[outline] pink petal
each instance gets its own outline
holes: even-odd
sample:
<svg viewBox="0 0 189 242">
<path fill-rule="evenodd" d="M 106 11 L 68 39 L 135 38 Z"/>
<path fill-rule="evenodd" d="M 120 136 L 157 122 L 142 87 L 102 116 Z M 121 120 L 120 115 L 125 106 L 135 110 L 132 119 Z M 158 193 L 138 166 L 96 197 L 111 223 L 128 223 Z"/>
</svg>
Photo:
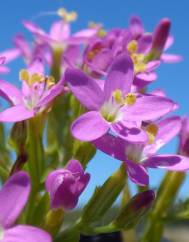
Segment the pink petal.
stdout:
<svg viewBox="0 0 189 242">
<path fill-rule="evenodd" d="M 52 24 L 50 31 L 50 37 L 56 41 L 60 42 L 64 41 L 69 38 L 70 34 L 70 25 L 67 23 L 61 20 L 59 21 L 57 21 Z"/>
<path fill-rule="evenodd" d="M 163 120 L 158 123 L 157 122 L 158 128 L 158 133 L 156 137 L 156 142 L 161 141 L 161 146 L 159 143 L 159 148 L 163 145 L 167 143 L 172 139 L 180 132 L 181 128 L 181 118 L 178 116 L 172 116 L 174 117 L 170 117 Z"/>
<path fill-rule="evenodd" d="M 145 167 L 154 168 L 162 168 L 171 171 L 187 171 L 189 168 L 189 158 L 184 156 L 176 155 L 155 155 L 157 156 L 153 156 L 143 162 L 143 164 Z"/>
<path fill-rule="evenodd" d="M 147 137 L 146 132 L 136 126 L 136 124 L 132 122 L 120 122 L 111 125 L 111 129 L 116 133 L 116 135 L 125 140 L 129 142 L 136 143 L 141 142 L 145 142 L 147 141 Z"/>
<path fill-rule="evenodd" d="M 91 141 L 96 139 L 102 136 L 109 130 L 110 126 L 102 117 L 97 111 L 92 111 L 85 113 L 72 123 L 71 130 L 74 137 L 80 140 L 85 141 Z"/>
<path fill-rule="evenodd" d="M 5 63 L 8 63 L 15 59 L 19 56 L 21 55 L 19 54 L 21 54 L 19 49 L 17 48 L 13 48 L 15 49 L 10 49 L 0 53 L 0 56 L 4 56 L 5 58 Z"/>
<path fill-rule="evenodd" d="M 133 162 L 129 160 L 128 160 L 126 161 L 125 161 L 127 173 L 129 178 L 135 183 L 141 186 L 145 186 L 148 185 L 149 181 L 149 177 L 146 169 L 141 165 L 137 163 Z"/>
<path fill-rule="evenodd" d="M 5 236 L 2 241 L 3 242 L 52 242 L 51 236 L 46 232 L 43 230 L 36 227 L 24 225 L 19 225 L 5 231 Z"/>
<path fill-rule="evenodd" d="M 5 228 L 7 228 L 14 224 L 15 220 L 17 219 L 24 207 L 27 201 L 29 195 L 30 189 L 30 180 L 28 174 L 25 172 L 19 172 L 14 175 L 10 177 L 8 181 L 4 184 L 1 191 L 0 192 L 0 224 Z"/>
<path fill-rule="evenodd" d="M 75 97 L 88 109 L 91 110 L 98 110 L 102 104 L 104 100 L 103 97 L 103 93 L 100 88 L 98 84 L 96 82 L 81 71 L 76 69 L 67 69 L 67 70 L 65 74 L 65 80 L 68 84 Z"/>
<path fill-rule="evenodd" d="M 174 42 L 174 37 L 173 36 L 169 36 L 167 39 L 166 43 L 165 44 L 164 50 L 166 50 L 171 47 Z"/>
<path fill-rule="evenodd" d="M 166 63 L 177 63 L 183 60 L 183 57 L 179 55 L 169 54 L 162 54 L 161 56 L 161 60 Z"/>
<path fill-rule="evenodd" d="M 141 19 L 137 16 L 132 16 L 130 20 L 130 25 L 129 27 L 132 34 L 134 38 L 140 37 L 140 35 L 142 35 L 144 31 L 144 29 Z"/>
<path fill-rule="evenodd" d="M 135 104 L 131 105 L 132 106 L 125 107 L 124 114 L 125 119 L 133 121 L 141 120 L 145 121 L 154 120 L 159 118 L 172 111 L 175 107 L 175 103 L 168 99 L 168 98 L 157 96 L 140 96 L 142 97 L 138 97 Z"/>
<path fill-rule="evenodd" d="M 107 79 L 105 82 L 104 89 L 105 99 L 109 99 L 112 95 L 113 92 L 118 89 L 122 91 L 124 95 L 125 94 L 126 94 L 131 90 L 131 86 L 133 81 L 134 76 L 133 63 L 131 59 L 128 55 L 121 55 L 116 58 L 115 59 L 110 69 L 108 74 Z"/>
<path fill-rule="evenodd" d="M 9 108 L 1 112 L 0 113 L 0 122 L 17 122 L 21 121 L 26 120 L 33 117 L 34 115 L 34 111 L 28 109 L 22 105 L 18 105 Z"/>
<path fill-rule="evenodd" d="M 3 80 L 0 80 L 0 96 L 1 96 L 7 100 L 10 104 L 15 104 L 13 105 L 21 104 L 22 102 L 22 95 L 19 89 L 18 89 L 13 85 Z"/>
</svg>

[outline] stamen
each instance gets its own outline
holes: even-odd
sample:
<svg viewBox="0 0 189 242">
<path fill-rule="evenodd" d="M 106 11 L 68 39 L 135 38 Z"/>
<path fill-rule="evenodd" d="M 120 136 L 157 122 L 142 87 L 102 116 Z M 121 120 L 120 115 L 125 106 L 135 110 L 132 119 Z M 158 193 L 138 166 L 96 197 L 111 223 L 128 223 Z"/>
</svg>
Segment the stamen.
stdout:
<svg viewBox="0 0 189 242">
<path fill-rule="evenodd" d="M 29 82 L 30 85 L 32 85 L 37 82 L 41 82 L 42 80 L 42 76 L 36 73 L 35 73 L 31 75 Z"/>
<path fill-rule="evenodd" d="M 135 73 L 144 72 L 146 69 L 146 64 L 144 63 L 138 63 L 134 65 L 134 69 Z"/>
<path fill-rule="evenodd" d="M 145 56 L 142 54 L 135 53 L 131 53 L 131 58 L 134 64 L 134 69 L 135 73 L 144 72 L 146 69 L 146 64 L 144 60 L 145 60 Z"/>
<path fill-rule="evenodd" d="M 156 124 L 152 123 L 150 124 L 146 127 L 146 132 L 148 136 L 148 142 L 149 144 L 153 144 L 157 135 L 158 131 L 158 126 Z"/>
<path fill-rule="evenodd" d="M 138 50 L 138 44 L 136 40 L 133 40 L 129 42 L 127 46 L 127 49 L 130 54 L 136 53 Z"/>
<path fill-rule="evenodd" d="M 87 55 L 87 59 L 90 61 L 92 61 L 96 54 L 94 50 L 93 52 L 92 50 L 88 52 Z"/>
<path fill-rule="evenodd" d="M 98 34 L 97 32 L 98 37 L 102 38 L 106 36 L 106 32 L 102 27 L 98 32 Z"/>
<path fill-rule="evenodd" d="M 29 82 L 30 77 L 29 72 L 25 69 L 21 69 L 23 70 L 20 70 L 19 74 L 19 78 L 21 81 L 25 80 L 23 81 Z"/>
<path fill-rule="evenodd" d="M 77 13 L 73 11 L 69 12 L 65 11 L 67 10 L 63 8 L 60 8 L 60 10 L 59 8 L 57 12 L 58 16 L 59 16 L 65 20 L 67 22 L 72 22 L 76 20 L 77 18 Z"/>
<path fill-rule="evenodd" d="M 125 103 L 125 104 L 129 105 L 129 106 L 134 104 L 136 101 L 136 95 L 132 93 L 128 93 L 130 94 L 126 94 L 128 95 L 126 96 L 124 101 Z"/>
<path fill-rule="evenodd" d="M 123 98 L 122 91 L 119 89 L 118 89 L 114 91 L 112 95 L 117 103 L 120 104 L 123 102 Z"/>
<path fill-rule="evenodd" d="M 48 87 L 52 87 L 55 83 L 55 80 L 53 76 L 49 76 L 46 81 Z"/>
</svg>

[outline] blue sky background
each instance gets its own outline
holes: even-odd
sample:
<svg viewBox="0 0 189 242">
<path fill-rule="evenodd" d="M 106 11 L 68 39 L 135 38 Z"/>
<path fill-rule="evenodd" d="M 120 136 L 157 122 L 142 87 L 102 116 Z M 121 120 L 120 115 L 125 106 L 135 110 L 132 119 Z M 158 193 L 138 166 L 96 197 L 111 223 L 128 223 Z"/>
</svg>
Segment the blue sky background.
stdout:
<svg viewBox="0 0 189 242">
<path fill-rule="evenodd" d="M 176 1 L 170 0 L 158 0 L 154 1 L 150 0 L 103 0 L 99 1 L 91 0 L 5 0 L 0 0 L 0 11 L 1 15 L 0 20 L 0 52 L 11 46 L 12 37 L 18 32 L 22 32 L 31 39 L 31 35 L 22 27 L 22 20 L 27 19 L 31 20 L 34 18 L 36 22 L 46 29 L 56 17 L 48 16 L 41 18 L 35 18 L 41 12 L 57 10 L 58 8 L 63 6 L 69 10 L 74 10 L 78 12 L 79 17 L 77 22 L 73 24 L 73 32 L 85 27 L 89 21 L 102 22 L 107 29 L 115 27 L 123 27 L 127 26 L 129 18 L 132 14 L 136 14 L 140 16 L 144 23 L 146 30 L 151 31 L 162 17 L 169 17 L 172 21 L 172 33 L 175 37 L 175 43 L 169 52 L 181 54 L 184 58 L 183 63 L 172 65 L 162 65 L 159 69 L 159 80 L 150 88 L 160 87 L 165 90 L 169 97 L 180 103 L 180 108 L 177 113 L 182 114 L 189 114 L 189 80 L 188 76 L 189 64 L 189 32 L 188 21 L 189 15 L 188 11 L 189 5 L 189 0 Z M 90 196 L 96 184 L 102 184 L 105 179 L 119 166 L 120 162 L 114 160 L 103 154 L 98 153 L 94 160 L 89 165 L 88 170 L 93 175 L 89 186 L 81 198 L 82 203 Z M 17 71 L 23 66 L 21 61 L 11 63 L 12 73 L 5 77 L 7 80 L 17 82 Z M 163 171 L 150 171 L 151 183 L 151 187 L 156 186 L 163 175 Z M 176 146 L 176 141 L 173 141 L 161 151 L 166 153 L 170 152 L 173 153 Z M 180 193 L 182 197 L 189 193 L 188 185 L 189 179 L 188 177 Z"/>
</svg>

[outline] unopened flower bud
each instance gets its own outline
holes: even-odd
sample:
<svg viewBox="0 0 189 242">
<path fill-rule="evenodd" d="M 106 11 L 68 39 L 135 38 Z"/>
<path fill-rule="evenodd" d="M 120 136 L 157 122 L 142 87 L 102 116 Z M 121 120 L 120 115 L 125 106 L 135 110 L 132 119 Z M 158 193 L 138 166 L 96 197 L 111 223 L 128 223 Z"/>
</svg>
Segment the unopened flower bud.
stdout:
<svg viewBox="0 0 189 242">
<path fill-rule="evenodd" d="M 171 25 L 171 21 L 167 18 L 165 18 L 161 20 L 154 31 L 153 35 L 152 44 L 151 50 L 147 58 L 151 60 L 158 59 L 161 55 L 165 47 L 166 42 L 169 36 L 170 29 Z"/>
<path fill-rule="evenodd" d="M 117 228 L 129 229 L 135 226 L 139 221 L 146 213 L 151 207 L 153 200 L 154 202 L 155 195 L 153 191 L 151 190 L 146 191 L 141 193 L 139 193 L 132 198 L 126 206 L 122 208 L 116 219 L 113 223 Z"/>
<path fill-rule="evenodd" d="M 48 176 L 46 180 L 46 189 L 49 193 L 50 195 L 51 207 L 53 209 L 62 209 L 60 208 L 67 209 L 67 210 L 72 209 L 77 205 L 80 194 L 81 194 L 89 182 L 90 176 L 88 173 L 84 173 L 83 167 L 81 165 L 79 161 L 75 160 L 70 160 L 67 165 L 64 169 L 59 169 L 51 172 Z"/>
</svg>

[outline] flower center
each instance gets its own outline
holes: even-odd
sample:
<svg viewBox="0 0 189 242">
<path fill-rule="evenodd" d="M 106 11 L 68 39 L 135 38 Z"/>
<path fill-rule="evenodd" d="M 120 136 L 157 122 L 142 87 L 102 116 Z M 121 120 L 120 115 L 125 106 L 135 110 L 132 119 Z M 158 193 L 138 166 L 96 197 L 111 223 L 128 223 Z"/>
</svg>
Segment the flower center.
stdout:
<svg viewBox="0 0 189 242">
<path fill-rule="evenodd" d="M 140 53 L 138 53 L 138 44 L 136 40 L 133 40 L 129 42 L 127 46 L 127 49 L 134 64 L 134 68 L 135 74 L 140 72 L 144 72 L 146 70 L 145 55 Z"/>
<path fill-rule="evenodd" d="M 4 230 L 0 225 L 0 241 L 2 241 L 4 237 Z"/>
<path fill-rule="evenodd" d="M 50 87 L 55 84 L 55 81 L 53 77 L 52 76 L 46 77 L 43 76 L 43 75 L 36 73 L 30 74 L 26 69 L 22 69 L 19 73 L 19 79 L 25 81 L 28 85 L 28 86 L 32 87 L 31 86 L 36 83 L 41 83 L 45 82 L 45 84 L 49 87 Z"/>
<path fill-rule="evenodd" d="M 53 77 L 52 76 L 46 77 L 45 76 L 41 74 L 35 73 L 30 74 L 27 69 L 22 69 L 19 73 L 19 79 L 25 82 L 28 87 L 25 89 L 29 89 L 25 92 L 23 92 L 23 100 L 25 104 L 25 105 L 28 109 L 32 109 L 35 106 L 45 93 L 46 92 L 55 84 L 55 81 Z"/>
<path fill-rule="evenodd" d="M 107 122 L 111 122 L 118 121 L 121 117 L 121 115 L 120 108 L 124 106 L 125 105 L 129 106 L 134 104 L 136 102 L 136 98 L 135 94 L 131 93 L 130 93 L 125 96 L 123 94 L 121 90 L 120 89 L 116 89 L 112 94 L 111 98 L 106 102 L 102 106 L 100 111 L 105 120 L 109 121 Z"/>
<path fill-rule="evenodd" d="M 131 144 L 127 145 L 127 148 L 125 152 L 126 154 L 127 159 L 129 159 L 130 160 L 138 163 L 144 159 L 144 155 L 143 152 L 144 148 L 144 144 Z"/>
</svg>

